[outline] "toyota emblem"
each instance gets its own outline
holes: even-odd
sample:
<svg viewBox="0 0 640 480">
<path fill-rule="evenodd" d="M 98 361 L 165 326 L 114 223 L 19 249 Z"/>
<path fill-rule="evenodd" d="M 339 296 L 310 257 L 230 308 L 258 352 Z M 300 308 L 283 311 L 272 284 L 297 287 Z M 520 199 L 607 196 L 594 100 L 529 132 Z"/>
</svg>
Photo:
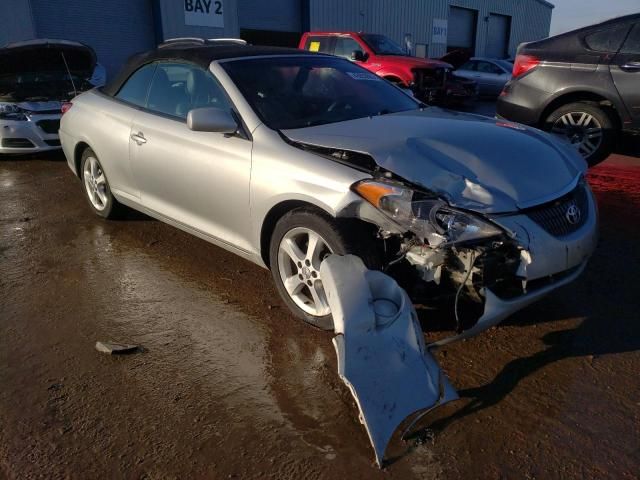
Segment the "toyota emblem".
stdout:
<svg viewBox="0 0 640 480">
<path fill-rule="evenodd" d="M 571 203 L 568 207 L 565 213 L 565 217 L 570 225 L 575 225 L 579 223 L 581 218 L 581 212 L 579 208 L 575 203 Z"/>
</svg>

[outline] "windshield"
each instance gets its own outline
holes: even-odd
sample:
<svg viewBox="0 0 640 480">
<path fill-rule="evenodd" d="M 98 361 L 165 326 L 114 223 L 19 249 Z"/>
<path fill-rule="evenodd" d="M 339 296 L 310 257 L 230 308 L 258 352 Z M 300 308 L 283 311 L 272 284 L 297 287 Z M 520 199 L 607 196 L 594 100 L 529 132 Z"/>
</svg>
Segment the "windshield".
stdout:
<svg viewBox="0 0 640 480">
<path fill-rule="evenodd" d="M 249 103 L 266 125 L 273 129 L 292 129 L 344 121 L 365 117 L 417 109 L 421 105 L 409 96 L 383 79 L 344 59 L 326 56 L 291 56 L 235 60 L 223 63 L 224 68 Z"/>
<path fill-rule="evenodd" d="M 386 36 L 378 34 L 361 34 L 361 37 L 370 48 L 378 55 L 401 55 L 406 56 L 407 52 L 397 44 Z"/>
</svg>

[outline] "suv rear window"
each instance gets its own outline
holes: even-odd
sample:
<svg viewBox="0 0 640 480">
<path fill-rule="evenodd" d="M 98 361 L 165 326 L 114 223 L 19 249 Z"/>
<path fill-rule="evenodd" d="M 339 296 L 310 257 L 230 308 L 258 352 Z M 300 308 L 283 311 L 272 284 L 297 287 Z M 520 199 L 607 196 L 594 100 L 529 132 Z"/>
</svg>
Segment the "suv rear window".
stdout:
<svg viewBox="0 0 640 480">
<path fill-rule="evenodd" d="M 636 24 L 631 32 L 622 48 L 621 53 L 628 54 L 640 54 L 640 24 Z"/>
<path fill-rule="evenodd" d="M 614 53 L 619 50 L 624 40 L 629 29 L 629 25 L 622 26 L 618 26 L 595 32 L 586 36 L 584 40 L 588 48 L 593 51 Z"/>
</svg>

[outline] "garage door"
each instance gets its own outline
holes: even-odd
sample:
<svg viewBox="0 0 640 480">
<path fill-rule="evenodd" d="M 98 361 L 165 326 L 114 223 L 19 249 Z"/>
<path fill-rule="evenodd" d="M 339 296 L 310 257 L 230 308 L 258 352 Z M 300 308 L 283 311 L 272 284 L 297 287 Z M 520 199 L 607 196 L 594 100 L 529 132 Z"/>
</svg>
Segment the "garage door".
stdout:
<svg viewBox="0 0 640 480">
<path fill-rule="evenodd" d="M 135 53 L 153 48 L 156 44 L 152 0 L 109 0 L 108 2 L 96 0 L 68 0 L 55 2 L 50 0 L 31 0 L 36 35 L 41 38 L 52 38 L 79 41 L 89 45 L 96 51 L 99 61 L 107 71 L 108 78 L 113 77 L 129 56 Z"/>
<path fill-rule="evenodd" d="M 475 43 L 477 19 L 477 11 L 458 7 L 450 7 L 448 26 L 447 51 L 460 50 L 466 50 L 473 55 L 475 52 Z"/>
<path fill-rule="evenodd" d="M 489 18 L 487 42 L 485 54 L 486 56 L 494 58 L 508 58 L 508 48 L 510 35 L 511 17 L 497 14 L 490 14 Z"/>
</svg>

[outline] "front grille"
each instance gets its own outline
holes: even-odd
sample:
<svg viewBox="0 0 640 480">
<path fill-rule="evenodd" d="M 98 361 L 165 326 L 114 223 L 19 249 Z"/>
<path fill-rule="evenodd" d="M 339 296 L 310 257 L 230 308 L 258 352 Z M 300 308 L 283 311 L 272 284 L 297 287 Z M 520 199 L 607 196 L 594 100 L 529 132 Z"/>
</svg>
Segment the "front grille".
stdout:
<svg viewBox="0 0 640 480">
<path fill-rule="evenodd" d="M 2 147 L 11 148 L 32 148 L 35 146 L 29 139 L 23 138 L 3 138 L 1 142 Z"/>
<path fill-rule="evenodd" d="M 434 68 L 430 69 L 420 69 L 414 70 L 414 81 L 416 88 L 420 93 L 425 90 L 445 88 L 444 87 L 446 80 L 446 68 Z"/>
<path fill-rule="evenodd" d="M 55 139 L 53 140 L 45 140 L 45 143 L 50 146 L 61 146 L 61 144 L 60 140 Z"/>
<path fill-rule="evenodd" d="M 57 134 L 60 126 L 60 119 L 47 119 L 45 120 L 41 120 L 35 123 L 47 134 Z"/>
<path fill-rule="evenodd" d="M 568 235 L 576 231 L 585 224 L 589 213 L 587 188 L 581 182 L 572 192 L 552 202 L 536 207 L 530 209 L 525 212 L 530 218 L 551 234 L 559 237 Z"/>
</svg>

